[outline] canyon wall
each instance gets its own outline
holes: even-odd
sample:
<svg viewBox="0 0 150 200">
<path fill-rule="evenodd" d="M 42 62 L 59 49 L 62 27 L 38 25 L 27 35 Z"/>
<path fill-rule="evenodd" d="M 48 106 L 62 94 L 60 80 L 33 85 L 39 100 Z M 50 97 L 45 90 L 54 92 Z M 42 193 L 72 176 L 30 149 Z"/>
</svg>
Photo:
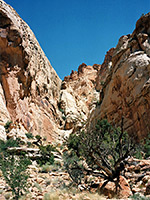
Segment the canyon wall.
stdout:
<svg viewBox="0 0 150 200">
<path fill-rule="evenodd" d="M 140 18 L 136 23 L 136 27 L 132 34 L 127 35 L 120 37 L 117 47 L 108 51 L 97 78 L 97 88 L 101 90 L 100 94 L 99 105 L 92 115 L 89 120 L 91 125 L 95 124 L 98 118 L 107 118 L 111 123 L 119 125 L 122 117 L 124 118 L 124 129 L 128 131 L 129 134 L 136 136 L 140 139 L 150 133 L 150 125 L 149 121 L 150 117 L 150 12 Z"/>
<path fill-rule="evenodd" d="M 99 93 L 96 89 L 96 79 L 99 68 L 100 70 L 100 65 L 87 66 L 84 62 L 78 67 L 78 71 L 72 71 L 71 75 L 65 77 L 62 83 L 61 91 L 60 94 L 59 107 L 62 112 L 63 116 L 65 120 L 64 125 L 64 129 L 66 130 L 73 129 L 72 131 L 74 132 L 78 130 L 85 125 L 89 115 L 95 108 L 99 98 Z"/>
<path fill-rule="evenodd" d="M 55 127 L 54 126 L 58 123 L 59 119 L 56 109 L 60 91 L 61 81 L 42 50 L 33 33 L 29 27 L 19 16 L 14 9 L 5 3 L 4 1 L 0 0 L 0 107 L 0 121 L 1 129 L 6 122 L 11 120 L 15 123 L 17 127 L 25 131 L 31 132 L 42 135 L 46 134 L 49 138 L 53 135 Z"/>
</svg>

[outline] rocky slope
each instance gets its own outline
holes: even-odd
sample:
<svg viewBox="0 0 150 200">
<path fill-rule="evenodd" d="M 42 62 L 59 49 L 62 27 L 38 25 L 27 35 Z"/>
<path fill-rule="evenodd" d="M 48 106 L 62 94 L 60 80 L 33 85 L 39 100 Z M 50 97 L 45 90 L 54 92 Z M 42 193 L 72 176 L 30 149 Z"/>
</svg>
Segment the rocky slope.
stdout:
<svg viewBox="0 0 150 200">
<path fill-rule="evenodd" d="M 24 131 L 35 132 L 42 135 L 46 133 L 47 137 L 51 137 L 53 132 L 55 128 L 54 127 L 58 120 L 56 108 L 60 89 L 61 81 L 49 62 L 36 39 L 33 33 L 30 29 L 28 25 L 20 18 L 13 8 L 8 5 L 2 0 L 0 0 L 0 118 L 1 130 L 3 130 L 3 126 L 6 122 L 11 120 L 15 122 Z"/>
<path fill-rule="evenodd" d="M 91 200 L 91 199 L 95 200 L 102 200 L 111 199 L 115 200 L 116 194 L 115 186 L 114 182 L 109 182 L 105 187 L 103 191 L 104 196 L 94 192 L 100 192 L 100 188 L 104 182 L 104 179 L 99 177 L 92 177 L 92 175 L 86 175 L 87 182 L 82 184 L 78 185 L 78 188 L 74 186 L 71 186 L 72 181 L 68 173 L 65 172 L 64 168 L 57 163 L 50 166 L 45 164 L 43 167 L 39 167 L 35 161 L 28 167 L 29 177 L 28 181 L 30 184 L 29 191 L 23 199 L 30 200 L 37 200 L 48 199 L 43 197 L 49 196 L 48 200 L 49 199 L 53 199 L 64 200 L 74 200 L 74 199 L 78 200 L 82 199 Z M 136 193 L 141 195 L 139 196 L 145 196 L 150 200 L 150 160 L 141 160 L 130 158 L 127 163 L 125 169 L 124 175 L 120 177 L 120 183 L 121 189 L 119 190 L 117 199 L 126 200 L 132 200 L 129 197 Z M 11 199 L 12 195 L 10 191 L 10 187 L 6 183 L 0 171 L 0 199 L 3 200 L 7 199 Z M 135 199 L 140 199 L 139 197 Z"/>
<path fill-rule="evenodd" d="M 136 27 L 134 31 L 131 35 L 126 35 L 121 37 L 116 48 L 110 50 L 107 54 L 100 70 L 97 79 L 97 88 L 101 90 L 100 94 L 99 107 L 92 113 L 89 124 L 93 126 L 97 119 L 107 117 L 112 123 L 119 124 L 121 118 L 124 117 L 124 127 L 128 132 L 128 133 L 133 135 L 138 136 L 139 139 L 147 135 L 150 131 L 150 124 L 148 119 L 150 118 L 150 12 L 140 18 L 137 22 Z"/>
</svg>

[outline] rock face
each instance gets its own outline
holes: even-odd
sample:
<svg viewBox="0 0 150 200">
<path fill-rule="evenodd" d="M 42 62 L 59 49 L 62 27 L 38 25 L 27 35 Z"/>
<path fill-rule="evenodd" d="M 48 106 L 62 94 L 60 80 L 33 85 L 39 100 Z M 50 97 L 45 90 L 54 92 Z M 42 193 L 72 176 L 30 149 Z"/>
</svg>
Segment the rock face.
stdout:
<svg viewBox="0 0 150 200">
<path fill-rule="evenodd" d="M 140 18 L 136 23 L 136 27 L 134 31 L 131 35 L 126 35 L 121 37 L 116 48 L 109 51 L 106 56 L 104 64 L 103 63 L 104 68 L 101 68 L 99 72 L 99 76 L 97 79 L 97 88 L 101 90 L 100 95 L 100 105 L 91 116 L 91 120 L 90 124 L 94 122 L 95 119 L 107 117 L 109 121 L 114 123 L 119 124 L 121 118 L 124 117 L 124 127 L 128 132 L 128 133 L 133 135 L 137 135 L 139 139 L 147 135 L 150 131 L 150 124 L 148 120 L 146 120 L 150 118 L 150 36 L 150 12 Z M 100 88 L 100 84 L 103 80 L 103 86 Z"/>
<path fill-rule="evenodd" d="M 0 129 L 6 122 L 11 120 L 18 123 L 21 128 L 27 131 L 30 131 L 37 134 L 45 135 L 45 134 L 49 137 L 51 137 L 54 130 L 54 124 L 58 123 L 57 120 L 59 119 L 56 111 L 61 81 L 52 67 L 38 43 L 33 33 L 30 29 L 28 25 L 20 18 L 13 8 L 8 5 L 2 0 L 0 0 Z"/>
<path fill-rule="evenodd" d="M 92 128 L 97 119 L 107 117 L 109 121 L 119 124 L 121 118 L 124 117 L 124 127 L 131 135 L 137 135 L 139 139 L 147 135 L 150 131 L 150 124 L 148 120 L 150 117 L 150 42 L 150 13 L 141 17 L 137 22 L 134 32 L 130 35 L 122 36 L 119 40 L 117 47 L 111 49 L 107 52 L 103 65 L 98 65 L 88 66 L 84 63 L 80 65 L 77 72 L 72 71 L 71 75 L 64 78 L 63 83 L 59 78 L 46 57 L 29 26 L 20 18 L 13 8 L 8 5 L 2 0 L 0 0 L 0 126 L 1 138 L 6 139 L 6 135 L 4 125 L 7 121 L 13 121 L 16 127 L 13 131 L 12 135 L 18 133 L 20 128 L 22 132 L 30 132 L 44 136 L 51 140 L 56 138 L 56 135 L 63 134 L 67 130 L 71 130 L 75 131 L 82 127 L 87 120 Z"/>
<path fill-rule="evenodd" d="M 111 70 L 112 64 L 112 59 L 113 53 L 115 49 L 116 48 L 111 48 L 106 54 L 104 61 L 99 70 L 96 78 L 96 89 L 99 91 L 101 91 L 103 88 L 107 78 Z"/>
<path fill-rule="evenodd" d="M 78 72 L 76 71 L 72 71 L 71 75 L 64 78 L 64 80 L 62 83 L 61 90 L 60 94 L 59 107 L 62 112 L 64 121 L 63 125 L 65 130 L 71 129 L 75 129 L 73 131 L 78 130 L 76 129 L 81 128 L 86 121 L 88 117 L 88 114 L 94 109 L 99 97 L 99 92 L 97 92 L 95 88 L 96 86 L 96 79 L 98 70 L 100 67 L 100 65 L 87 66 L 87 65 L 83 63 L 78 67 Z"/>
</svg>

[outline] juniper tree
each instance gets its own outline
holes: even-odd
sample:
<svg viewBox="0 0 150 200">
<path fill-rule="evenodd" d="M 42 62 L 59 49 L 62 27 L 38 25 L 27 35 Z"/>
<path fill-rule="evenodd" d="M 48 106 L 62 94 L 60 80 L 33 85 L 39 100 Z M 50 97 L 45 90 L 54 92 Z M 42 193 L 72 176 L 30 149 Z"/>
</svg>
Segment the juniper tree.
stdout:
<svg viewBox="0 0 150 200">
<path fill-rule="evenodd" d="M 84 176 L 85 172 L 91 174 L 103 177 L 105 181 L 101 188 L 102 190 L 106 184 L 110 181 L 115 182 L 116 186 L 116 191 L 119 186 L 119 178 L 121 173 L 124 169 L 125 161 L 128 156 L 133 154 L 136 148 L 136 144 L 134 140 L 123 130 L 123 117 L 121 123 L 121 128 L 114 128 L 106 119 L 98 120 L 94 130 L 88 131 L 86 133 L 82 131 L 76 135 L 74 134 L 69 137 L 67 141 L 67 145 L 69 150 L 68 154 L 66 151 L 65 159 L 68 158 L 72 151 L 76 155 L 71 158 L 74 162 L 68 164 L 68 160 L 66 159 L 65 164 L 69 172 L 73 174 L 77 167 L 80 172 Z M 85 159 L 88 165 L 88 169 L 83 168 L 78 164 L 80 159 Z"/>
</svg>

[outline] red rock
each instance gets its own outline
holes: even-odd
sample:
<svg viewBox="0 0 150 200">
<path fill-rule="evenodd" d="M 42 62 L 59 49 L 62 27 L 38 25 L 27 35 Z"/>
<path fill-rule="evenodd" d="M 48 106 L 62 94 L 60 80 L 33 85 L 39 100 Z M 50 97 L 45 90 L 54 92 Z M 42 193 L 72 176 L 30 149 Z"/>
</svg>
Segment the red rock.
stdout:
<svg viewBox="0 0 150 200">
<path fill-rule="evenodd" d="M 13 120 L 14 124 L 17 121 L 22 129 L 26 132 L 32 131 L 34 135 L 35 134 L 39 134 L 47 136 L 51 139 L 54 137 L 53 135 L 55 127 L 58 127 L 58 122 L 56 122 L 59 118 L 56 112 L 57 106 L 57 102 L 59 98 L 59 93 L 61 81 L 55 71 L 52 67 L 38 43 L 33 33 L 30 29 L 28 25 L 23 21 L 15 11 L 15 10 L 8 5 L 2 0 L 0 3 L 0 71 L 1 76 L 0 89 L 0 103 L 3 107 L 3 111 L 0 107 L 1 116 L 3 125 L 8 121 Z M 47 100 L 47 106 L 46 104 L 45 100 Z"/>
<path fill-rule="evenodd" d="M 0 200 L 5 200 L 5 197 L 2 195 L 0 195 Z"/>
<path fill-rule="evenodd" d="M 136 27 L 133 33 L 134 34 L 122 36 L 119 40 L 118 44 L 115 49 L 110 50 L 107 54 L 99 72 L 99 76 L 97 78 L 97 89 L 101 90 L 100 98 L 99 100 L 101 104 L 92 114 L 89 126 L 93 127 L 92 125 L 99 119 L 106 117 L 109 121 L 116 124 L 116 126 L 120 126 L 120 119 L 124 116 L 124 128 L 129 134 L 138 138 L 139 140 L 148 135 L 150 131 L 150 124 L 148 120 L 146 120 L 150 118 L 150 80 L 149 76 L 150 72 L 150 46 L 149 42 L 150 26 L 150 12 L 140 18 L 137 22 Z M 100 86 L 104 81 L 105 85 Z"/>
<path fill-rule="evenodd" d="M 127 198 L 132 195 L 132 193 L 129 185 L 127 180 L 122 176 L 120 176 L 120 182 L 121 190 L 119 187 L 117 197 L 122 198 Z M 108 196 L 110 198 L 116 197 L 116 190 L 115 183 L 111 182 L 107 182 L 109 183 L 104 187 L 103 191 L 102 191 L 104 195 Z M 100 184 L 100 188 L 102 186 L 103 182 L 101 182 Z"/>
</svg>

